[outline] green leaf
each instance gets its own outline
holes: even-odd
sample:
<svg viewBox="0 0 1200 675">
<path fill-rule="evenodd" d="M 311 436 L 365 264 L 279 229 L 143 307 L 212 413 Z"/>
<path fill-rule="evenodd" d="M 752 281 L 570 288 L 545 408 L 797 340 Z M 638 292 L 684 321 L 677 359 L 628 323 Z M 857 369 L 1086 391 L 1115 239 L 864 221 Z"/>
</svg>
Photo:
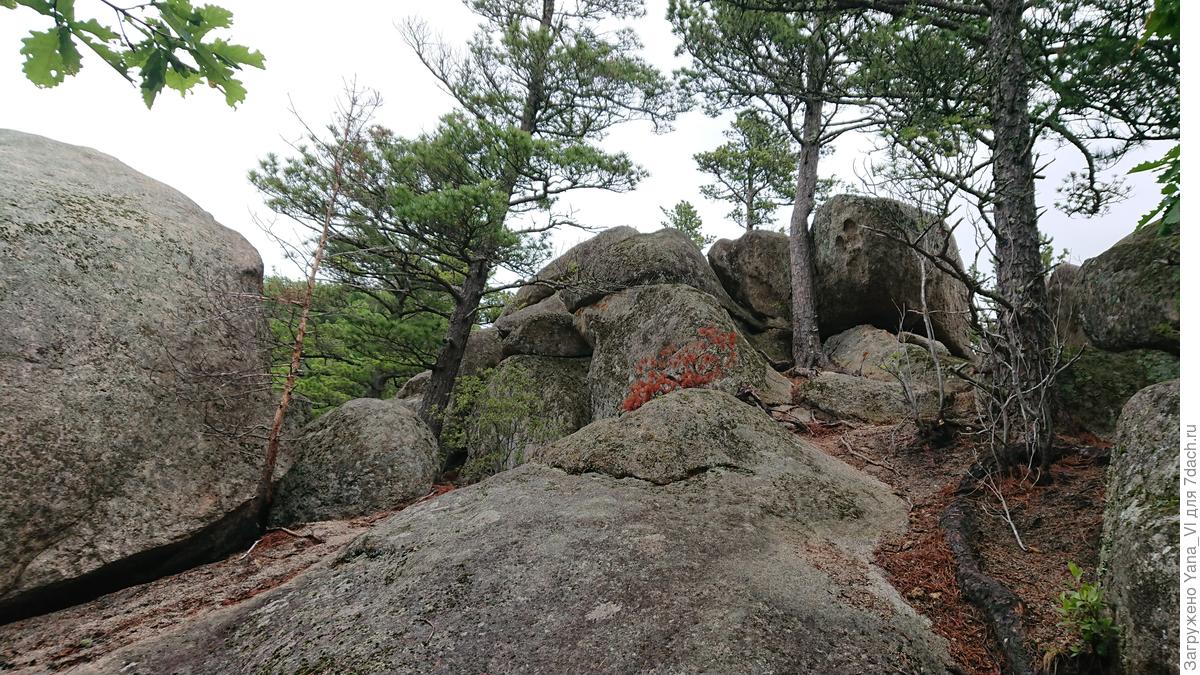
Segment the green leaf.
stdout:
<svg viewBox="0 0 1200 675">
<path fill-rule="evenodd" d="M 52 87 L 62 83 L 66 76 L 78 73 L 81 66 L 81 57 L 74 43 L 69 29 L 65 25 L 46 31 L 32 31 L 30 36 L 22 40 L 24 46 L 20 52 L 26 57 L 23 70 L 30 81 L 39 87 Z"/>
</svg>

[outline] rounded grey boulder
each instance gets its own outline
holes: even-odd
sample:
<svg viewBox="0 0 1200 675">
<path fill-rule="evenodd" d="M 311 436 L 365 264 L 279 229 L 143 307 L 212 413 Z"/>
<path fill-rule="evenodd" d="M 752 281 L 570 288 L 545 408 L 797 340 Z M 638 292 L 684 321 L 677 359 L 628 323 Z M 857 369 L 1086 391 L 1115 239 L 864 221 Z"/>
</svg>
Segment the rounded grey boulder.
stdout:
<svg viewBox="0 0 1200 675">
<path fill-rule="evenodd" d="M 279 524 L 350 518 L 398 506 L 427 494 L 438 472 L 438 448 L 432 433 L 411 408 L 399 400 L 353 399 L 325 414 L 306 427 L 296 444 L 295 461 L 280 483 L 271 514 L 271 522 Z"/>
<path fill-rule="evenodd" d="M 1179 512 L 1179 380 L 1151 385 L 1133 396 L 1123 409 L 1118 424 L 1118 435 L 1109 466 L 1101 563 L 1105 593 L 1114 610 L 1115 620 L 1123 635 L 1120 654 L 1127 673 L 1163 674 L 1179 672 Z"/>
<path fill-rule="evenodd" d="M 690 372 L 707 374 L 705 381 L 691 384 L 734 393 L 743 385 L 754 387 L 764 399 L 774 403 L 790 402 L 790 384 L 770 366 L 742 335 L 728 314 L 712 296 L 686 285 L 664 284 L 634 287 L 611 295 L 577 313 L 576 320 L 581 332 L 594 348 L 588 377 L 593 419 L 615 416 L 621 411 L 624 402 L 657 374 L 681 380 Z"/>
<path fill-rule="evenodd" d="M 753 230 L 734 240 L 722 239 L 713 243 L 708 252 L 708 260 L 726 290 L 735 301 L 761 317 L 782 320 L 781 327 L 790 327 L 791 315 L 791 289 L 789 241 L 786 234 L 762 230 Z"/>
<path fill-rule="evenodd" d="M 1155 227 L 1148 227 L 1130 234 L 1103 253 L 1085 262 L 1079 271 L 1077 285 L 1079 313 L 1084 331 L 1094 344 L 1104 349 L 1115 351 L 1140 348 L 1159 349 L 1178 354 L 1180 335 L 1180 239 L 1178 229 L 1162 236 Z"/>
<path fill-rule="evenodd" d="M 910 312 L 921 309 L 921 255 L 894 240 L 892 236 L 909 241 L 919 239 L 923 250 L 947 255 L 961 264 L 956 243 L 943 224 L 933 222 L 932 217 L 912 207 L 893 200 L 838 194 L 817 209 L 812 230 L 815 274 L 815 289 L 820 327 L 823 336 L 829 336 L 864 323 L 895 332 L 900 323 L 900 308 L 907 310 L 904 330 L 925 333 L 920 317 Z M 926 263 L 926 299 L 936 338 L 957 356 L 971 355 L 968 292 L 964 284 Z"/>
<path fill-rule="evenodd" d="M 260 447 L 238 433 L 269 422 L 273 407 L 260 384 L 269 366 L 261 304 L 263 264 L 253 246 L 180 193 L 97 151 L 18 132 L 0 131 L 0 401 L 0 615 L 38 609 L 143 580 L 221 555 L 253 534 L 257 515 L 250 510 L 261 462 Z"/>
</svg>

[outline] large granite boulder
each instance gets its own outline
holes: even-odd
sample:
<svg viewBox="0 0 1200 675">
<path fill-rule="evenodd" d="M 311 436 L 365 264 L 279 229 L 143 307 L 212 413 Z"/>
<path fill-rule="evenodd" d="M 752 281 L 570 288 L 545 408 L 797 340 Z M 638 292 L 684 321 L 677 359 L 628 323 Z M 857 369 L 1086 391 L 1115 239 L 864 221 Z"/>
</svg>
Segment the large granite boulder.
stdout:
<svg viewBox="0 0 1200 675">
<path fill-rule="evenodd" d="M 197 674 L 237 672 L 610 673 L 815 673 L 950 672 L 944 641 L 897 594 L 870 562 L 880 536 L 904 527 L 907 507 L 886 486 L 798 440 L 759 411 L 721 392 L 686 390 L 653 401 L 629 416 L 592 425 L 555 444 L 566 471 L 533 462 L 406 509 L 357 540 L 331 565 L 314 566 L 293 580 L 227 611 L 111 656 L 98 670 L 115 673 L 134 661 L 138 672 Z"/>
<path fill-rule="evenodd" d="M 269 367 L 263 311 L 254 298 L 261 296 L 263 265 L 253 246 L 180 193 L 99 152 L 17 132 L 0 131 L 0 412 L 0 618 L 40 611 L 220 556 L 253 534 L 257 514 L 250 508 L 260 470 L 261 448 L 242 437 L 249 429 L 269 422 L 273 408 L 259 383 Z"/>
<path fill-rule="evenodd" d="M 742 335 L 727 313 L 714 297 L 689 286 L 661 284 L 635 287 L 611 295 L 577 312 L 576 320 L 581 332 L 594 348 L 588 378 L 593 419 L 616 416 L 632 397 L 644 399 L 648 388 L 672 379 L 689 386 L 701 386 L 734 393 L 743 385 L 754 387 L 765 400 L 781 403 L 790 401 L 790 383 L 770 367 Z"/>
<path fill-rule="evenodd" d="M 909 241 L 919 240 L 923 250 L 935 253 L 943 252 L 961 263 L 956 243 L 944 225 L 916 209 L 893 200 L 839 194 L 817 208 L 812 231 L 818 316 L 823 338 L 865 323 L 894 332 L 900 324 L 900 308 L 907 310 L 903 330 L 925 333 L 921 318 L 913 312 L 921 309 L 921 255 L 881 232 Z M 968 294 L 966 285 L 926 263 L 926 300 L 936 337 L 956 355 L 968 357 L 971 353 Z"/>
<path fill-rule="evenodd" d="M 594 267 L 594 260 L 603 257 L 606 250 L 624 240 L 639 235 L 638 230 L 628 226 L 619 226 L 605 230 L 590 238 L 581 242 L 550 262 L 531 279 L 529 283 L 520 288 L 502 312 L 501 317 L 533 305 L 555 294 L 556 290 L 566 279 L 580 274 L 585 270 Z"/>
<path fill-rule="evenodd" d="M 537 274 L 536 279 L 562 286 L 558 293 L 567 311 L 572 312 L 597 301 L 609 294 L 637 286 L 660 284 L 679 284 L 689 286 L 712 296 L 729 312 L 751 325 L 758 325 L 759 321 L 729 297 L 698 247 L 679 229 L 667 228 L 651 233 L 628 232 L 628 228 L 615 228 L 577 245 Z M 550 295 L 546 286 L 534 283 L 521 289 L 505 311 L 510 314 Z"/>
<path fill-rule="evenodd" d="M 520 464 L 539 447 L 573 433 L 591 421 L 591 408 L 587 377 L 590 364 L 589 358 L 568 358 L 526 355 L 517 355 L 506 359 L 479 383 L 466 407 L 460 406 L 463 416 L 455 422 L 468 457 L 461 476 L 473 482 Z M 461 386 L 456 396 L 463 394 Z"/>
<path fill-rule="evenodd" d="M 1068 350 L 1065 355 L 1074 360 L 1057 376 L 1055 383 L 1056 402 L 1063 415 L 1063 428 L 1088 431 L 1106 438 L 1116 430 L 1118 418 L 1123 408 L 1133 395 L 1152 384 L 1178 379 L 1180 375 L 1179 356 L 1166 352 L 1146 349 L 1112 352 L 1086 346 L 1082 351 Z"/>
<path fill-rule="evenodd" d="M 1101 564 L 1106 597 L 1115 612 L 1115 621 L 1122 634 L 1121 655 L 1126 673 L 1153 674 L 1179 673 L 1179 454 L 1179 381 L 1154 384 L 1135 395 L 1125 406 L 1118 423 L 1118 436 L 1109 468 Z"/>
<path fill-rule="evenodd" d="M 1178 228 L 1166 235 L 1160 235 L 1156 227 L 1148 227 L 1130 234 L 1108 250 L 1082 264 L 1078 279 L 1079 311 L 1084 331 L 1096 346 L 1113 351 L 1142 348 L 1179 352 L 1180 310 L 1180 242 Z"/>
<path fill-rule="evenodd" d="M 1049 311 L 1054 320 L 1057 341 L 1064 346 L 1076 350 L 1081 349 L 1092 344 L 1084 332 L 1080 315 L 1080 302 L 1079 283 L 1081 267 L 1065 263 L 1056 266 L 1047 281 L 1047 297 L 1049 305 Z"/>
<path fill-rule="evenodd" d="M 858 420 L 874 424 L 889 424 L 903 421 L 934 420 L 939 412 L 939 398 L 936 388 L 914 382 L 907 393 L 898 381 L 887 382 L 833 371 L 824 371 L 811 378 L 798 381 L 795 386 L 794 401 L 838 420 Z"/>
<path fill-rule="evenodd" d="M 721 239 L 713 243 L 708 252 L 708 259 L 714 271 L 731 297 L 741 305 L 767 320 L 773 319 L 783 327 L 790 327 L 791 315 L 791 289 L 789 241 L 785 234 L 763 230 L 753 230 L 734 240 Z"/>
<path fill-rule="evenodd" d="M 926 389 L 936 390 L 938 386 L 938 367 L 941 369 L 942 387 L 949 391 L 964 391 L 970 388 L 969 382 L 951 373 L 967 365 L 962 359 L 950 355 L 947 348 L 936 340 L 933 345 L 938 357 L 936 364 L 925 337 L 906 333 L 896 334 L 870 326 L 858 326 L 828 338 L 823 345 L 823 349 L 832 366 L 845 373 L 877 381 L 896 383 L 902 380 Z"/>
<path fill-rule="evenodd" d="M 356 517 L 399 506 L 427 494 L 437 475 L 439 467 L 437 443 L 428 427 L 413 410 L 396 399 L 385 400 L 364 398 L 348 401 L 322 416 L 306 427 L 296 445 L 294 462 L 279 484 L 271 513 L 271 521 L 279 525 Z"/>
<path fill-rule="evenodd" d="M 555 294 L 532 305 L 504 315 L 495 322 L 494 327 L 502 339 L 502 351 L 505 356 L 522 354 L 557 357 L 577 357 L 590 355 L 590 347 L 574 327 L 573 316 L 566 308 L 559 294 Z"/>
</svg>

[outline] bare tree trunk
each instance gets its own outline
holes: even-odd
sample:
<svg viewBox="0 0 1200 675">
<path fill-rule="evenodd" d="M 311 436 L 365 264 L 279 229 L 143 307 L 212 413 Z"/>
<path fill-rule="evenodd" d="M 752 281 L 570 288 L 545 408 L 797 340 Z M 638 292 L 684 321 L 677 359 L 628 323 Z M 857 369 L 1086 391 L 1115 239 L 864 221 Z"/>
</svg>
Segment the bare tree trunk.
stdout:
<svg viewBox="0 0 1200 675">
<path fill-rule="evenodd" d="M 432 369 L 432 373 L 418 412 L 436 436 L 440 438 L 443 423 L 443 414 L 450 400 L 451 394 L 460 369 L 469 336 L 475 321 L 475 316 L 485 291 L 490 266 L 478 259 L 470 264 L 461 289 L 461 294 L 450 317 L 442 349 Z"/>
<path fill-rule="evenodd" d="M 794 203 L 789 227 L 790 270 L 792 293 L 793 358 L 796 369 L 809 369 L 823 367 L 825 359 L 822 351 L 815 300 L 815 289 L 811 235 L 809 231 L 808 220 L 814 208 L 819 154 L 819 140 L 821 125 L 822 101 L 818 98 L 810 98 L 805 105 L 801 148 Z"/>
<path fill-rule="evenodd" d="M 328 241 L 337 203 L 343 190 L 343 160 L 344 154 L 364 116 L 364 107 L 369 108 L 372 104 L 361 105 L 358 97 L 360 92 L 350 91 L 340 135 L 334 142 L 330 190 L 326 201 L 321 233 L 309 264 L 304 296 L 301 302 L 289 367 L 268 436 L 263 465 L 256 496 L 260 517 L 265 518 L 273 499 L 273 485 L 283 427 L 299 373 L 310 312 L 317 278 Z"/>
<path fill-rule="evenodd" d="M 996 268 L 998 291 L 1012 306 L 999 308 L 1001 330 L 1006 334 L 1013 375 L 1013 391 L 1028 390 L 1044 380 L 1048 374 L 1051 329 L 1038 228 L 1029 110 L 1028 68 L 1022 49 L 1022 0 L 993 0 L 988 45 L 989 58 L 995 79 L 991 114 L 994 133 L 993 177 L 995 190 Z M 1047 396 L 1039 396 L 1039 389 L 1030 395 L 1038 398 L 1023 407 L 1031 417 L 1026 423 L 1030 453 L 1040 453 L 1043 464 L 1048 461 L 1052 429 L 1052 418 Z"/>
</svg>

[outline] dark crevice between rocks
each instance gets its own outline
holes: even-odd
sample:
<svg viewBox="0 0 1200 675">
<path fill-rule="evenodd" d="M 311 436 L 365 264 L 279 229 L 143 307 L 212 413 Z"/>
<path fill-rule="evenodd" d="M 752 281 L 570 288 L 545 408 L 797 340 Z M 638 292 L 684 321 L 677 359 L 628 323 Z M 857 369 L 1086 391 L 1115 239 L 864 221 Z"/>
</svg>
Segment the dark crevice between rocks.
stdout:
<svg viewBox="0 0 1200 675">
<path fill-rule="evenodd" d="M 662 480 L 656 480 L 644 477 L 631 473 L 615 472 L 594 467 L 587 467 L 569 470 L 558 466 L 550 465 L 554 468 L 561 470 L 570 475 L 582 475 L 590 473 L 604 475 L 617 480 L 626 479 L 632 479 L 652 484 L 658 487 L 663 487 L 675 483 L 688 481 L 716 469 L 723 469 L 752 476 L 753 471 L 744 467 L 730 463 L 715 463 L 691 468 L 687 470 L 680 476 Z"/>
<path fill-rule="evenodd" d="M 249 546 L 262 532 L 256 500 L 250 500 L 220 519 L 185 539 L 135 554 L 103 566 L 84 575 L 27 591 L 0 604 L 0 625 L 56 611 L 88 602 L 112 592 L 152 581 L 218 560 L 232 552 Z"/>
<path fill-rule="evenodd" d="M 952 500 L 940 518 L 940 524 L 954 559 L 956 576 L 963 596 L 983 612 L 993 636 L 1005 661 L 1005 672 L 1014 675 L 1034 675 L 1036 662 L 1030 651 L 1023 623 L 1023 602 L 1011 589 L 982 571 L 979 557 L 972 543 L 976 531 L 975 512 L 970 496 L 979 490 L 979 478 L 986 474 L 986 467 L 976 463 L 962 478 Z"/>
</svg>

